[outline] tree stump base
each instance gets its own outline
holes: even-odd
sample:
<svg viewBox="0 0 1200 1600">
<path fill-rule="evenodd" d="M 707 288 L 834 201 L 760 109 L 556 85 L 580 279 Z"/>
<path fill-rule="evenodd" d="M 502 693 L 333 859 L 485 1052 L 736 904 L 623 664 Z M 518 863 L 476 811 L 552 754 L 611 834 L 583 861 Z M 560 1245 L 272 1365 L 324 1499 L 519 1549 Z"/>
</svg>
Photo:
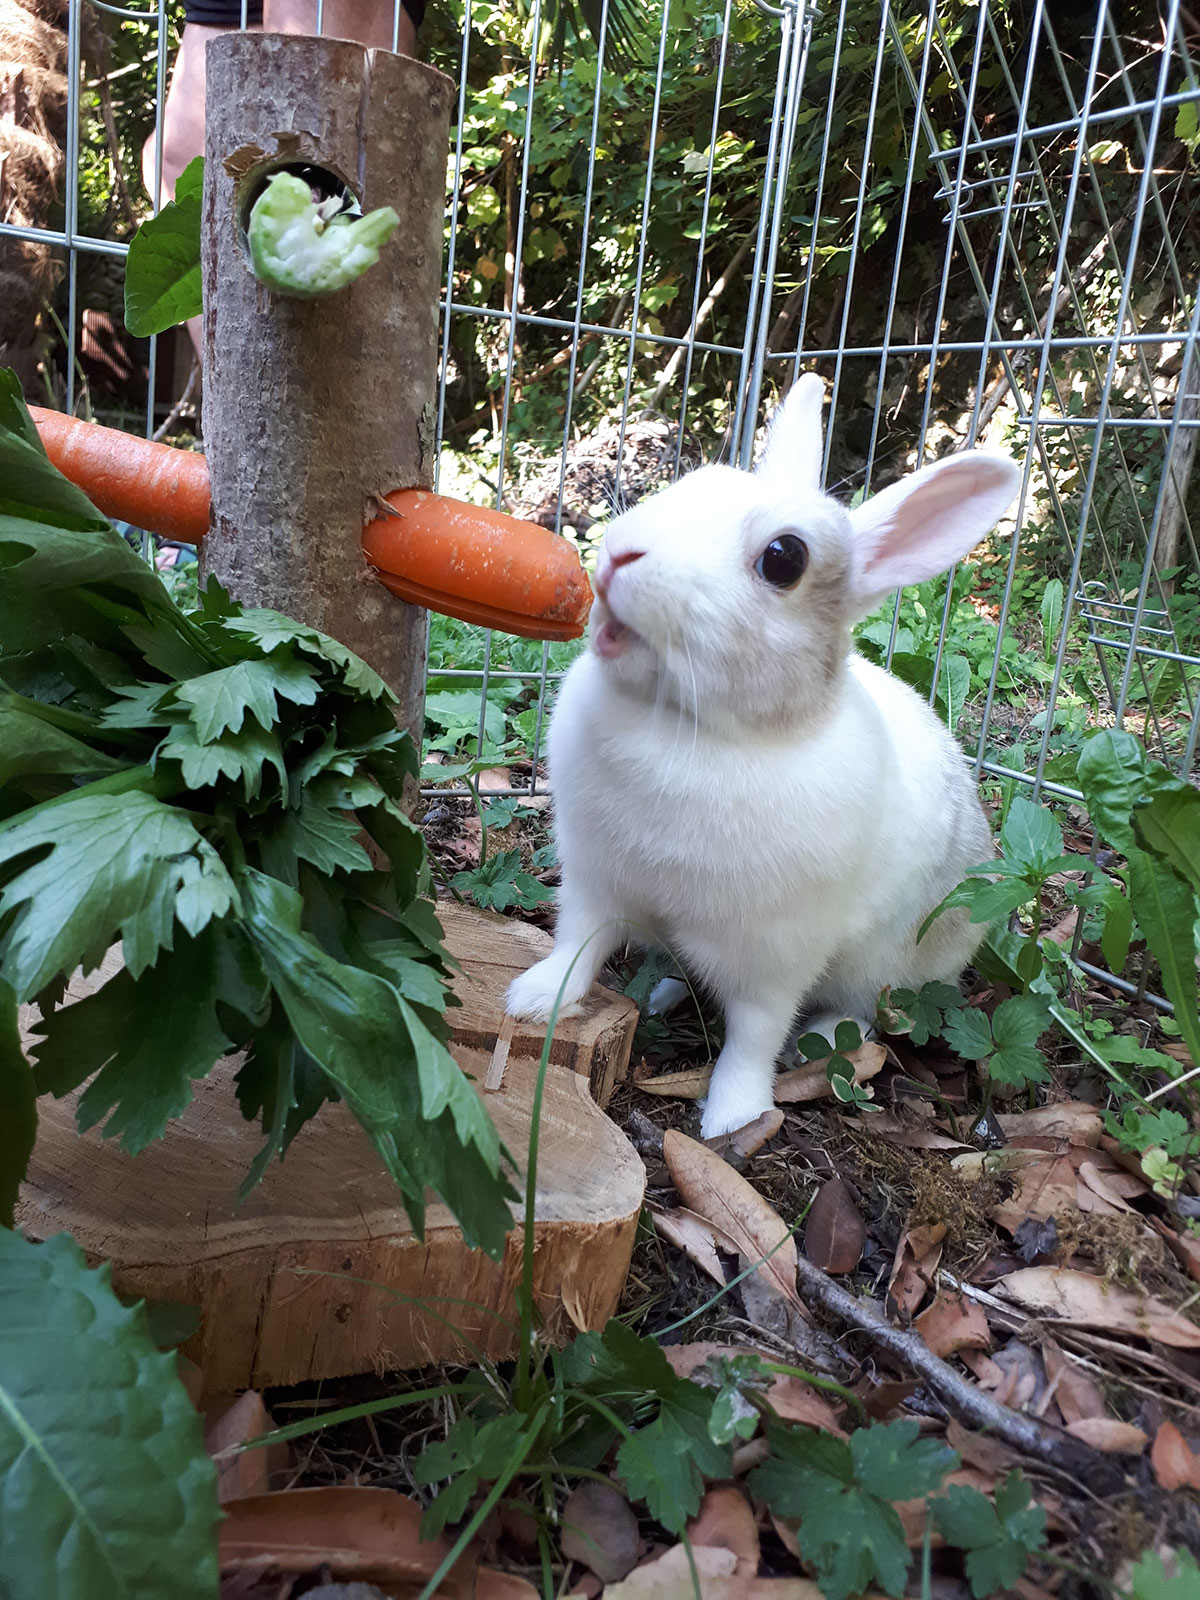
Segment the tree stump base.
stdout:
<svg viewBox="0 0 1200 1600">
<path fill-rule="evenodd" d="M 242 1205 L 235 1194 L 262 1139 L 259 1130 L 242 1119 L 231 1088 L 237 1060 L 228 1060 L 197 1085 L 194 1101 L 163 1138 L 134 1159 L 96 1134 L 75 1132 L 75 1096 L 41 1102 L 38 1140 L 18 1211 L 18 1225 L 34 1239 L 70 1229 L 91 1259 L 109 1259 L 119 1292 L 198 1306 L 201 1326 L 182 1349 L 202 1370 L 208 1392 L 288 1385 L 311 1379 L 452 1360 L 501 1359 L 516 1352 L 514 1292 L 521 1275 L 522 1230 L 514 1228 L 500 1263 L 466 1247 L 448 1210 L 436 1201 L 429 1206 L 423 1244 L 412 1233 L 393 1186 L 356 1121 L 341 1105 L 325 1107 Z M 627 1271 L 644 1187 L 642 1160 L 591 1097 L 589 1081 L 607 1093 L 627 1062 L 637 1012 L 630 1002 L 596 987 L 582 1015 L 557 1029 L 543 1098 L 536 1207 L 534 1294 L 545 1329 L 554 1340 L 603 1324 L 617 1307 Z M 506 1146 L 523 1167 L 543 1038 L 505 1025 L 502 986 L 548 947 L 547 935 L 505 919 L 443 907 L 448 946 L 465 967 L 456 987 L 465 1002 L 450 1049 L 475 1082 Z M 74 979 L 71 992 L 78 998 L 109 976 L 107 965 L 90 980 Z"/>
</svg>

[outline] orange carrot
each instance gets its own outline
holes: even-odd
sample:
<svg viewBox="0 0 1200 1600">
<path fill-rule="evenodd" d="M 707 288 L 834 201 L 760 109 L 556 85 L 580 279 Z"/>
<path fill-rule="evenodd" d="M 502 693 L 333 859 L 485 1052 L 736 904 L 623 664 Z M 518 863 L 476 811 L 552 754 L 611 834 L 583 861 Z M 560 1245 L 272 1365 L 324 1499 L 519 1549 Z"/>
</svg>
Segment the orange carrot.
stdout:
<svg viewBox="0 0 1200 1600">
<path fill-rule="evenodd" d="M 591 604 L 591 589 L 572 542 L 539 525 L 422 490 L 395 491 L 385 498 L 394 511 L 367 524 L 362 536 L 364 554 L 387 589 L 407 601 L 471 622 L 527 637 L 563 640 L 581 636 Z M 66 478 L 79 485 L 101 512 L 166 537 L 199 544 L 208 530 L 210 496 L 205 457 L 36 407 L 29 407 L 49 457 Z"/>
<path fill-rule="evenodd" d="M 527 637 L 563 640 L 582 635 L 593 596 L 573 543 L 539 525 L 416 488 L 393 492 L 384 498 L 394 512 L 370 522 L 363 530 L 363 552 L 387 588 L 403 599 L 468 621 Z"/>
<path fill-rule="evenodd" d="M 81 487 L 101 513 L 173 539 L 194 544 L 204 537 L 209 523 L 210 494 L 207 464 L 203 455 L 146 440 L 33 405 L 29 409 L 51 462 L 72 482 Z"/>
</svg>

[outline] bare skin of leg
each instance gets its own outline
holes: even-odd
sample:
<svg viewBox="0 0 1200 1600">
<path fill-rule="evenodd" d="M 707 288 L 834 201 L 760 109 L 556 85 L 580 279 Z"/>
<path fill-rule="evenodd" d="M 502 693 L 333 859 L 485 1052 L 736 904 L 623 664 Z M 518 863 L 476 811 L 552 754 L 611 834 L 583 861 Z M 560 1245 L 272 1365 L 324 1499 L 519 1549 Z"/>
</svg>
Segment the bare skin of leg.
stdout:
<svg viewBox="0 0 1200 1600">
<path fill-rule="evenodd" d="M 189 162 L 204 151 L 205 51 L 209 41 L 229 30 L 189 23 L 184 27 L 164 106 L 160 205 L 174 198 L 176 182 Z M 354 40 L 370 47 L 391 49 L 393 40 L 393 8 L 382 0 L 325 0 L 321 14 L 323 36 Z M 312 35 L 317 33 L 317 0 L 265 0 L 263 25 L 246 30 Z M 157 135 L 151 134 L 142 150 L 142 173 L 147 192 L 154 196 Z M 397 47 L 400 54 L 414 54 L 417 30 L 407 11 L 400 9 Z M 198 357 L 202 356 L 202 319 L 196 317 L 186 324 Z"/>
</svg>

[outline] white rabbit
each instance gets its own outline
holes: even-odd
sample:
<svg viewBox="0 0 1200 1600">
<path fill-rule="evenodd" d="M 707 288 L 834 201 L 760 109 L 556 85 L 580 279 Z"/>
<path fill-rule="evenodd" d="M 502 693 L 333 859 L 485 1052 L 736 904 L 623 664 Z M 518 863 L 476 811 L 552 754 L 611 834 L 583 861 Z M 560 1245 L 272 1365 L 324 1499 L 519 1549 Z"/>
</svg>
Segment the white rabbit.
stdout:
<svg viewBox="0 0 1200 1600">
<path fill-rule="evenodd" d="M 989 829 L 960 749 L 914 690 L 851 651 L 851 626 L 900 586 L 935 576 L 967 553 L 991 528 L 1017 492 L 1019 469 L 1007 458 L 973 451 L 938 461 L 849 511 L 820 491 L 822 381 L 813 373 L 799 379 L 774 417 L 763 459 L 753 473 L 706 465 L 615 520 L 608 529 L 596 571 L 590 649 L 566 674 L 549 729 L 548 756 L 562 874 L 555 949 L 509 986 L 509 1013 L 545 1022 L 561 993 L 560 1017 L 579 1005 L 606 958 L 628 939 L 664 945 L 721 1001 L 727 1028 L 700 1125 L 705 1138 L 736 1129 L 771 1107 L 775 1062 L 801 1007 L 870 1022 L 881 987 L 957 980 L 982 936 L 959 911 L 945 914 L 918 944 L 919 924 L 968 868 L 991 856 Z"/>
</svg>

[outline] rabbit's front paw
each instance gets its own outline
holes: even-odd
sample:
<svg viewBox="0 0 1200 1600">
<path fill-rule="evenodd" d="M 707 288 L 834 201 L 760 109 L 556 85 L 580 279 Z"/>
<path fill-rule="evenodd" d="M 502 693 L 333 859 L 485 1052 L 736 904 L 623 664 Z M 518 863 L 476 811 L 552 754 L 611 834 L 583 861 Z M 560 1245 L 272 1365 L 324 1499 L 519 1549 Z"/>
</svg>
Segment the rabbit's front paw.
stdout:
<svg viewBox="0 0 1200 1600">
<path fill-rule="evenodd" d="M 506 1011 L 516 1018 L 544 1023 L 548 1021 L 557 1003 L 557 1016 L 560 1020 L 577 1014 L 583 997 L 573 976 L 566 976 L 565 966 L 552 955 L 513 980 L 506 994 Z"/>
<path fill-rule="evenodd" d="M 735 1132 L 772 1108 L 773 1098 L 769 1088 L 765 1093 L 749 1092 L 745 1084 L 731 1088 L 721 1085 L 715 1078 L 703 1107 L 701 1122 L 701 1138 L 708 1139 Z"/>
</svg>

